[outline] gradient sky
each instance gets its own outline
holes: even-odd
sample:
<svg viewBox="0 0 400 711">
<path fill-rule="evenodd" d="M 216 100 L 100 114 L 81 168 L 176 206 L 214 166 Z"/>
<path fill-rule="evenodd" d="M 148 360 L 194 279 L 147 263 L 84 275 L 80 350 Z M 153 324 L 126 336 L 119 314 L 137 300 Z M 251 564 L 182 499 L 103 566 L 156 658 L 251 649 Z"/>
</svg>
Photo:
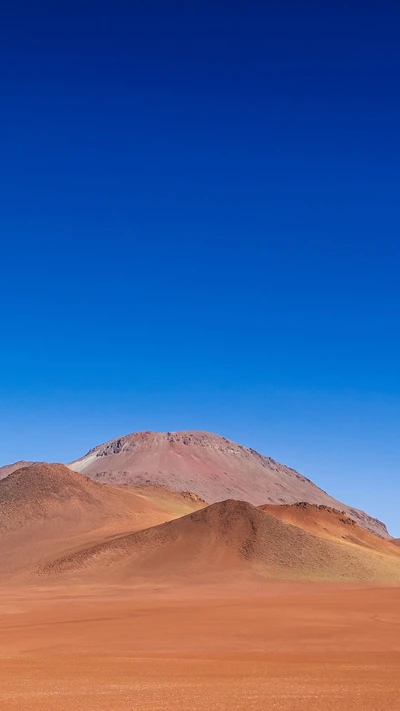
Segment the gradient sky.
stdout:
<svg viewBox="0 0 400 711">
<path fill-rule="evenodd" d="M 399 326 L 400 208 L 399 8 L 394 3 L 178 2 L 16 2 L 1 3 L 0 32 L 1 87 L 0 226 L 1 235 L 0 464 L 22 459 L 70 461 L 100 442 L 136 430 L 202 429 L 220 433 L 298 469 L 330 493 L 385 520 L 393 534 L 400 536 L 399 502 L 400 338 Z"/>
</svg>

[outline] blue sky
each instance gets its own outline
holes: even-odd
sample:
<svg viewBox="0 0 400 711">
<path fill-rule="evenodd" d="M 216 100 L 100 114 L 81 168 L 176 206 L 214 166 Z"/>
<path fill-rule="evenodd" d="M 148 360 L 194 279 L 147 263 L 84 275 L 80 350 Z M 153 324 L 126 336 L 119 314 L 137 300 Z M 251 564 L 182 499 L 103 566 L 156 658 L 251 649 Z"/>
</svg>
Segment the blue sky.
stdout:
<svg viewBox="0 0 400 711">
<path fill-rule="evenodd" d="M 172 3 L 151 1 L 144 3 L 4 3 L 0 25 L 1 93 L 1 253 L 0 464 L 23 458 L 69 461 L 106 439 L 139 429 L 205 429 L 223 434 L 296 468 L 334 495 L 385 520 L 398 536 L 400 386 L 399 355 L 400 100 L 398 91 L 400 10 L 391 3 L 309 3 L 213 2 Z"/>
</svg>

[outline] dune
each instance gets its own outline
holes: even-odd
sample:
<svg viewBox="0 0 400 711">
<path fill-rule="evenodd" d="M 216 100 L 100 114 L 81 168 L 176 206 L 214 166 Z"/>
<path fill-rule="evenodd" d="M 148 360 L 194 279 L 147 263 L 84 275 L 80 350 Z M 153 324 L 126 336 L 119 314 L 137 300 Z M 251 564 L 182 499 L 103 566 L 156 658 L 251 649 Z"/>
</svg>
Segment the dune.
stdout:
<svg viewBox="0 0 400 711">
<path fill-rule="evenodd" d="M 273 459 L 215 434 L 197 431 L 166 432 L 138 432 L 117 438 L 93 448 L 84 456 L 70 464 L 71 468 L 95 480 L 109 483 L 134 485 L 143 484 L 164 485 L 176 491 L 189 490 L 194 492 L 207 502 L 212 503 L 232 498 L 247 501 L 255 505 L 266 504 L 290 504 L 303 501 L 346 510 L 347 514 L 368 530 L 384 538 L 391 538 L 383 523 L 361 511 L 338 501 L 307 478 L 293 469 L 277 462 Z"/>
<path fill-rule="evenodd" d="M 197 497 L 187 493 L 179 494 L 160 487 L 141 487 L 138 492 L 133 488 L 106 486 L 95 482 L 61 464 L 38 463 L 27 467 L 19 468 L 0 481 L 0 572 L 19 570 L 31 566 L 32 562 L 82 543 L 104 538 L 117 532 L 135 530 L 155 525 L 183 515 L 204 505 Z"/>
<path fill-rule="evenodd" d="M 357 545 L 322 538 L 293 525 L 284 522 L 244 501 L 228 500 L 214 504 L 175 520 L 137 532 L 116 536 L 96 545 L 86 545 L 45 563 L 34 572 L 41 577 L 68 577 L 74 580 L 103 582 L 109 580 L 123 584 L 138 581 L 168 581 L 187 580 L 203 583 L 222 579 L 226 583 L 233 580 L 274 579 L 391 582 L 400 582 L 400 561 L 398 556 L 367 549 Z"/>
</svg>

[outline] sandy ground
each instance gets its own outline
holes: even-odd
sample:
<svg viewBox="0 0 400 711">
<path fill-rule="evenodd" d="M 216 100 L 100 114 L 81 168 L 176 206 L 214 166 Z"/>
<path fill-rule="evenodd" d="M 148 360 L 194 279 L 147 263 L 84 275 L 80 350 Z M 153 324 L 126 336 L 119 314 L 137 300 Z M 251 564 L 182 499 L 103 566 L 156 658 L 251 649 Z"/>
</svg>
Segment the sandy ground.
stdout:
<svg viewBox="0 0 400 711">
<path fill-rule="evenodd" d="M 0 708 L 15 711 L 168 711 L 179 709 L 193 711 L 277 710 L 282 711 L 389 711 L 400 709 L 400 588 L 369 588 L 303 583 L 269 583 L 250 587 L 207 587 L 143 589 L 83 588 L 7 588 L 0 592 Z"/>
</svg>

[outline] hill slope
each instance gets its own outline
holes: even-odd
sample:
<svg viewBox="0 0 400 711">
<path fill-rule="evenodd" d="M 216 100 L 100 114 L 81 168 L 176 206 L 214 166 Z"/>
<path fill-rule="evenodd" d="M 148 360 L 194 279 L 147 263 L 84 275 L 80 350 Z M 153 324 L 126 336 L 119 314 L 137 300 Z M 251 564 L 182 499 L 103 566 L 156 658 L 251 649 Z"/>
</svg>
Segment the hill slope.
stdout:
<svg viewBox="0 0 400 711">
<path fill-rule="evenodd" d="M 289 505 L 260 505 L 259 509 L 277 518 L 282 522 L 291 524 L 320 537 L 352 543 L 388 555 L 393 555 L 392 540 L 385 540 L 373 534 L 361 527 L 343 511 L 323 505 L 310 504 L 305 501 Z"/>
<path fill-rule="evenodd" d="M 25 467 L 32 465 L 35 462 L 22 460 L 11 464 L 5 465 L 0 468 L 0 481 L 6 477 L 10 474 L 19 469 Z"/>
<path fill-rule="evenodd" d="M 149 529 L 115 537 L 98 545 L 82 547 L 39 567 L 40 576 L 66 577 L 88 581 L 112 580 L 122 584 L 137 581 L 162 581 L 185 578 L 195 582 L 209 582 L 221 578 L 226 581 L 253 578 L 276 579 L 342 580 L 352 581 L 400 582 L 400 559 L 388 542 L 387 547 L 393 550 L 393 555 L 375 552 L 350 543 L 344 543 L 317 537 L 297 527 L 283 523 L 279 519 L 261 511 L 246 502 L 227 500 L 210 506 L 181 518 Z"/>
<path fill-rule="evenodd" d="M 142 484 L 148 482 L 165 485 L 177 491 L 188 490 L 193 491 L 206 501 L 215 502 L 230 498 L 245 500 L 255 505 L 270 503 L 275 504 L 290 504 L 301 501 L 324 505 L 345 511 L 364 528 L 384 538 L 390 538 L 384 524 L 363 512 L 339 502 L 296 471 L 256 452 L 217 435 L 201 432 L 177 432 L 171 433 L 139 432 L 112 440 L 89 451 L 87 455 L 71 464 L 71 468 L 99 481 L 118 484 Z"/>
<path fill-rule="evenodd" d="M 118 532 L 135 530 L 158 524 L 197 509 L 204 504 L 191 497 L 184 496 L 162 489 L 141 488 L 137 493 L 135 489 L 100 485 L 60 464 L 40 464 L 18 469 L 0 481 L 0 571 L 18 569 L 49 554 L 66 549 L 81 542 L 100 539 Z"/>
</svg>

